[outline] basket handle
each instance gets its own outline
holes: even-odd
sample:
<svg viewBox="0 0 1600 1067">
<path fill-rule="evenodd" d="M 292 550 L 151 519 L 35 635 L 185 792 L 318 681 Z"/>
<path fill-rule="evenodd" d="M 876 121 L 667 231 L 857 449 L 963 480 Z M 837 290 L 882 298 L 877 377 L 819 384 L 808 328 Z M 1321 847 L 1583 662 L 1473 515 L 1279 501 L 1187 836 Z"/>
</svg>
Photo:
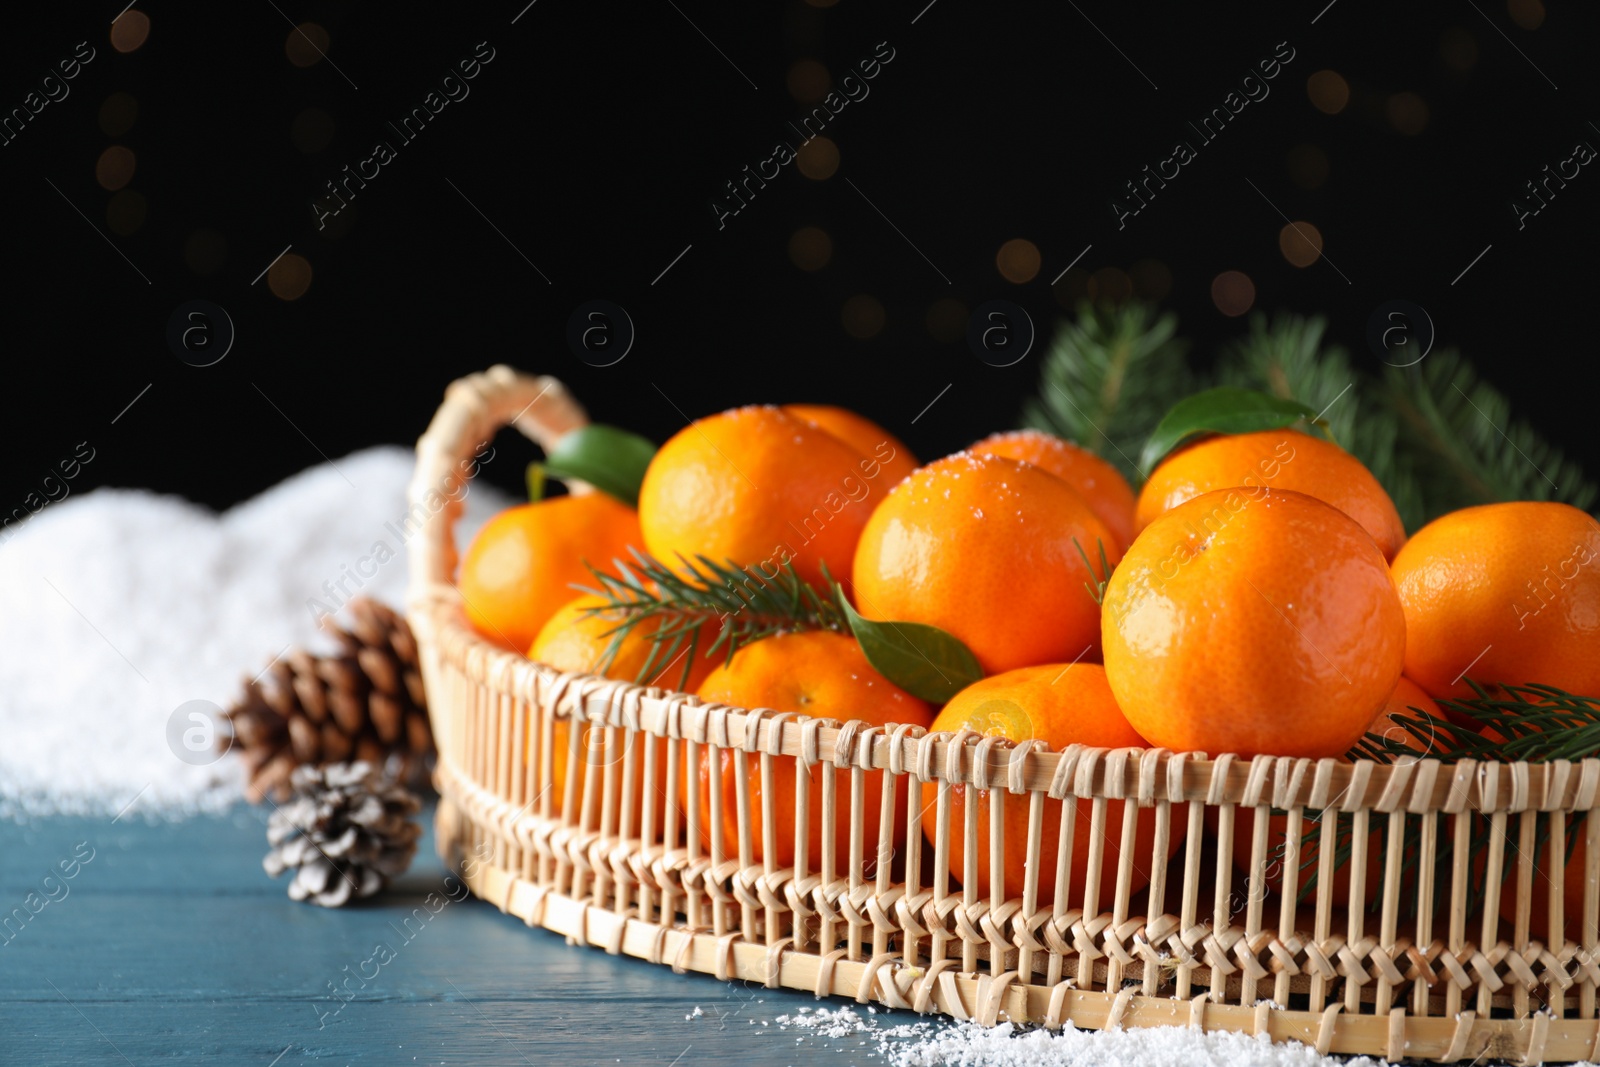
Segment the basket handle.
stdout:
<svg viewBox="0 0 1600 1067">
<path fill-rule="evenodd" d="M 444 399 L 416 446 L 416 466 L 408 488 L 406 525 L 417 532 L 409 555 L 408 605 L 416 615 L 429 606 L 460 605 L 454 579 L 458 558 L 453 531 L 462 509 L 463 487 L 478 468 L 480 449 L 501 429 L 510 424 L 548 452 L 563 435 L 588 423 L 587 414 L 557 378 L 528 376 L 502 364 L 457 380 L 447 388 Z M 588 491 L 584 485 L 571 486 L 574 492 Z"/>
</svg>

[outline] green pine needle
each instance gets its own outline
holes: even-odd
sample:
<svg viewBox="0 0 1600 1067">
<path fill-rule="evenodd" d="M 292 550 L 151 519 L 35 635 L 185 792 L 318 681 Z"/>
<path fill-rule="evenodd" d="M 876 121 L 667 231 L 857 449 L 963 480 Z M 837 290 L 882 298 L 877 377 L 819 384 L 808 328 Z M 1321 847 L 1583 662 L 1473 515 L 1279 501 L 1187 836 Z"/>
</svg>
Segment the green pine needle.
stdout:
<svg viewBox="0 0 1600 1067">
<path fill-rule="evenodd" d="M 1352 396 L 1358 377 L 1343 347 L 1322 343 L 1327 324 L 1321 317 L 1307 318 L 1290 314 L 1279 314 L 1269 327 L 1267 317 L 1259 312 L 1250 317 L 1250 333 L 1225 347 L 1217 369 L 1218 384 L 1258 389 L 1278 397 L 1299 401 L 1322 413 L 1332 438 L 1342 443 L 1350 439 L 1358 420 L 1356 398 Z"/>
<path fill-rule="evenodd" d="M 1574 760 L 1600 756 L 1600 698 L 1575 695 L 1555 687 L 1540 684 L 1485 686 L 1468 678 L 1474 698 L 1436 701 L 1442 710 L 1453 711 L 1476 725 L 1476 730 L 1418 708 L 1391 717 L 1410 736 L 1405 739 L 1368 734 L 1346 756 L 1351 759 L 1369 759 L 1384 763 L 1425 758 L 1451 763 L 1469 759 L 1487 762 Z M 1483 729 L 1491 730 L 1497 737 L 1484 736 Z"/>
<path fill-rule="evenodd" d="M 1024 407 L 1023 426 L 1053 433 L 1103 457 L 1136 484 L 1143 479 L 1135 460 L 1149 434 L 1174 403 L 1193 391 L 1193 377 L 1186 361 L 1187 342 L 1175 337 L 1177 318 L 1169 313 L 1158 317 L 1151 306 L 1138 303 L 1095 308 L 1085 302 L 1078 307 L 1076 321 L 1062 323 L 1043 362 L 1039 395 Z"/>
<path fill-rule="evenodd" d="M 1448 764 L 1468 760 L 1495 762 L 1579 760 L 1600 755 L 1600 698 L 1578 696 L 1552 686 L 1535 684 L 1488 687 L 1469 679 L 1474 698 L 1437 700 L 1441 711 L 1453 712 L 1474 726 L 1464 725 L 1416 707 L 1391 716 L 1407 737 L 1368 733 L 1346 756 L 1389 764 L 1402 760 L 1435 759 Z M 1408 818 L 1404 832 L 1402 881 L 1408 908 L 1414 907 L 1414 881 L 1405 881 L 1420 852 L 1420 823 Z M 1473 814 L 1472 859 L 1489 845 L 1488 819 Z M 1349 860 L 1351 825 L 1341 820 L 1334 868 L 1338 868 Z M 1513 875 L 1518 852 L 1514 833 L 1508 833 L 1501 867 L 1503 879 Z M 1550 832 L 1548 813 L 1538 814 L 1535 830 L 1534 867 Z M 1581 812 L 1567 817 L 1567 848 L 1570 857 L 1583 816 Z M 1454 839 L 1438 838 L 1437 867 L 1447 869 Z M 1387 844 L 1388 818 L 1382 813 L 1371 814 L 1369 828 L 1382 831 Z M 1479 878 L 1469 886 L 1469 910 L 1476 908 L 1484 888 Z M 1436 887 L 1441 896 L 1449 890 L 1445 879 Z M 1302 847 L 1311 843 L 1314 835 L 1306 834 Z"/>
<path fill-rule="evenodd" d="M 611 638 L 596 671 L 608 671 L 625 638 L 652 619 L 655 625 L 642 630 L 654 647 L 634 681 L 640 685 L 654 676 L 658 663 L 669 668 L 688 644 L 679 675 L 678 689 L 686 686 L 696 655 L 714 656 L 721 652 L 727 662 L 744 645 L 779 633 L 824 629 L 849 633 L 847 621 L 835 602 L 798 576 L 789 562 L 770 577 L 757 566 L 720 565 L 701 555 L 690 561 L 682 556 L 677 570 L 633 548 L 633 565 L 616 559 L 614 575 L 588 566 L 599 587 L 574 587 L 605 599 L 606 603 L 585 610 L 619 620 L 607 633 Z M 714 622 L 718 628 L 715 640 L 701 653 L 702 626 Z"/>
<path fill-rule="evenodd" d="M 1381 401 L 1395 414 L 1402 460 L 1415 472 L 1427 503 L 1427 520 L 1460 507 L 1510 500 L 1556 500 L 1588 511 L 1600 497 L 1600 489 L 1586 478 L 1581 468 L 1540 436 L 1529 424 L 1511 416 L 1509 399 L 1485 381 L 1453 350 L 1434 352 L 1424 362 L 1408 368 L 1388 367 L 1380 392 Z"/>
<path fill-rule="evenodd" d="M 1103 540 L 1096 538 L 1099 564 L 1098 568 L 1091 560 L 1078 538 L 1074 535 L 1073 542 L 1075 548 L 1090 574 L 1092 579 L 1084 582 L 1086 590 L 1097 605 L 1103 604 L 1105 592 L 1114 568 L 1109 563 Z"/>
</svg>

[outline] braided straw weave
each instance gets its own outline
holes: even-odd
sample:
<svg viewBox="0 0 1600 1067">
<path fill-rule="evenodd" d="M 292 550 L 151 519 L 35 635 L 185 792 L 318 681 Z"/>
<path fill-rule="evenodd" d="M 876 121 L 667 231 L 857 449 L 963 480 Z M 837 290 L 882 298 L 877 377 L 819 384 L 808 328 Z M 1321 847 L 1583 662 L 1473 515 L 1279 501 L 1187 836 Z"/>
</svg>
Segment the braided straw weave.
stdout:
<svg viewBox="0 0 1600 1067">
<path fill-rule="evenodd" d="M 701 703 L 696 697 L 555 670 L 490 646 L 466 626 L 454 582 L 458 471 L 479 445 L 509 423 L 546 448 L 586 418 L 559 382 L 497 367 L 454 383 L 419 446 L 411 512 L 426 517 L 412 547 L 409 607 L 439 751 L 439 849 L 456 865 L 481 899 L 575 941 L 686 970 L 989 1023 L 1001 1020 L 1092 1028 L 1176 1025 L 1299 1040 L 1327 1052 L 1460 1062 L 1495 1056 L 1529 1063 L 1600 1058 L 1600 817 L 1576 823 L 1585 878 L 1580 900 L 1563 898 L 1567 820 L 1538 813 L 1587 813 L 1600 799 L 1600 760 L 1538 764 L 1394 764 L 1081 748 L 889 727 L 822 718 Z M 950 878 L 951 786 L 961 784 L 1028 797 L 1026 840 L 1005 840 L 1001 804 L 991 805 L 988 896 Z M 1316 886 L 1306 894 L 1250 892 L 1270 863 L 1268 814 L 1287 811 L 1289 871 L 1300 867 L 1300 835 L 1324 825 L 1348 827 L 1349 905 L 1332 900 L 1334 847 L 1318 850 Z M 727 751 L 736 789 L 737 851 L 730 855 L 721 834 L 701 832 L 699 804 L 679 805 L 681 767 L 698 767 L 707 745 L 716 768 Z M 782 761 L 797 761 L 793 866 L 778 868 L 773 775 Z M 823 832 L 821 856 L 808 855 L 810 771 L 820 780 L 823 824 L 850 827 L 847 856 Z M 1048 898 L 1036 883 L 1047 808 L 1059 808 L 1059 875 Z M 1238 807 L 1254 808 L 1250 879 L 1232 867 L 1234 827 Z M 865 788 L 881 781 L 880 855 L 862 856 Z M 1579 942 L 1543 943 L 1530 935 L 1535 892 L 1548 901 L 1549 930 L 1580 929 Z M 925 840 L 918 803 L 894 805 L 894 789 L 916 798 L 926 782 L 936 783 L 938 832 Z M 965 804 L 965 870 L 978 870 L 978 804 Z M 1120 840 L 1112 899 L 1099 899 L 1106 840 Z M 1086 878 L 1066 877 L 1075 833 L 1091 841 Z M 1023 849 L 1030 860 L 1024 885 L 1006 884 L 1004 852 Z M 556 725 L 564 718 L 567 769 L 561 796 L 554 790 Z M 1370 818 L 1387 813 L 1387 848 L 1368 848 Z M 1134 813 L 1155 826 L 1148 853 L 1136 846 Z M 1364 899 L 1368 868 L 1384 872 L 1380 900 Z M 722 824 L 723 790 L 710 790 L 711 824 Z M 1533 861 L 1542 834 L 1551 837 L 1536 882 Z M 889 823 L 906 818 L 898 850 Z M 1149 886 L 1132 893 L 1136 866 Z"/>
</svg>

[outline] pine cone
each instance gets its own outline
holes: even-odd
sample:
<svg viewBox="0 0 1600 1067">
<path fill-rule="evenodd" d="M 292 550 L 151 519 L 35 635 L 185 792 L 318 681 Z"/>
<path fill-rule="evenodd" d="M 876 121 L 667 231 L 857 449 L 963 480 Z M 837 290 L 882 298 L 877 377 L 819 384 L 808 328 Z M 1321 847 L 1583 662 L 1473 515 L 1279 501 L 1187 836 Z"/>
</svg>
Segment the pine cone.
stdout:
<svg viewBox="0 0 1600 1067">
<path fill-rule="evenodd" d="M 421 810 L 421 802 L 414 794 L 367 763 L 359 762 L 318 767 L 300 766 L 290 775 L 295 797 L 273 813 L 268 822 L 267 837 L 272 848 L 263 861 L 263 867 L 274 879 L 290 868 L 296 873 L 287 890 L 291 899 L 337 908 L 351 900 L 372 896 L 409 867 L 423 829 L 409 818 Z"/>
<path fill-rule="evenodd" d="M 328 616 L 322 624 L 342 645 L 340 653 L 320 657 L 297 648 L 277 660 L 256 680 L 245 680 L 243 697 L 226 712 L 233 733 L 219 742 L 237 749 L 248 770 L 247 797 L 256 803 L 269 794 L 283 800 L 292 771 L 303 764 L 315 766 L 356 758 L 382 767 L 396 779 L 416 785 L 426 784 L 435 749 L 427 715 L 415 641 L 403 617 L 371 598 L 357 597 L 349 601 L 350 628 L 341 628 Z"/>
</svg>

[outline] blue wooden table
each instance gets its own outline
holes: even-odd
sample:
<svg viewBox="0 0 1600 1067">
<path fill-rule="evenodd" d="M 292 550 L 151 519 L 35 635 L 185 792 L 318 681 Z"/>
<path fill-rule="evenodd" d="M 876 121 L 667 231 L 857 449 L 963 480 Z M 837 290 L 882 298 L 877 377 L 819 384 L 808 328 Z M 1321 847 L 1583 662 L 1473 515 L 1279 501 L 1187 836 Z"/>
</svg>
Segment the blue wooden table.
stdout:
<svg viewBox="0 0 1600 1067">
<path fill-rule="evenodd" d="M 810 995 L 718 981 L 566 944 L 562 937 L 531 928 L 474 898 L 450 901 L 453 886 L 434 852 L 431 823 L 410 873 L 373 901 L 335 911 L 295 903 L 261 870 L 266 812 L 241 806 L 225 816 L 149 824 L 131 812 L 117 820 L 53 817 L 20 824 L 0 822 L 0 917 L 11 916 L 0 934 L 0 1064 L 112 1064 L 195 1063 L 289 1067 L 299 1064 L 842 1064 L 870 1062 L 860 1038 L 824 1038 L 778 1027 L 776 1018 L 819 1005 Z"/>
</svg>

